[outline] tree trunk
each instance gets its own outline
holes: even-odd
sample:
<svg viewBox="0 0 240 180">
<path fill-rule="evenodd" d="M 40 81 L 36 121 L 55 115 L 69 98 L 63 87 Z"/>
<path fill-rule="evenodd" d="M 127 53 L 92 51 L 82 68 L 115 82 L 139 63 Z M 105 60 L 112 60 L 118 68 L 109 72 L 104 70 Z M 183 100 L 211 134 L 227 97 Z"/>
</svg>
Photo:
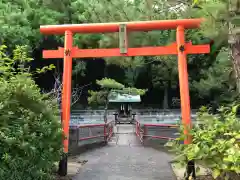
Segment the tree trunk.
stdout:
<svg viewBox="0 0 240 180">
<path fill-rule="evenodd" d="M 107 116 L 108 110 L 107 112 L 108 108 L 108 103 L 105 104 L 104 115 L 104 123 L 107 123 Z"/>
<path fill-rule="evenodd" d="M 104 71 L 104 77 L 106 77 L 107 79 L 108 75 L 108 71 L 107 62 L 105 60 Z"/>
<path fill-rule="evenodd" d="M 148 11 L 148 16 L 149 20 L 152 20 L 153 11 L 152 8 L 153 4 L 153 0 L 146 0 L 146 5 L 149 12 Z"/>
<path fill-rule="evenodd" d="M 164 88 L 164 94 L 163 107 L 164 109 L 168 109 L 169 108 L 168 97 L 168 86 L 167 84 Z"/>
<path fill-rule="evenodd" d="M 104 122 L 107 123 L 107 116 L 108 110 L 107 112 L 108 108 L 109 101 L 108 97 L 111 91 L 110 90 L 107 94 L 105 101 L 105 105 L 104 114 Z"/>
<path fill-rule="evenodd" d="M 235 76 L 236 80 L 236 89 L 239 95 L 240 93 L 240 31 L 236 24 L 233 24 L 230 20 L 229 25 L 229 30 L 228 43 L 230 44 L 231 50 L 231 55 L 233 66 Z M 229 12 L 231 12 L 232 16 L 232 17 L 237 15 L 238 13 L 239 15 L 240 5 L 240 1 L 238 0 L 236 1 L 229 1 Z"/>
<path fill-rule="evenodd" d="M 236 81 L 237 92 L 240 94 L 240 43 L 239 39 L 234 39 L 236 40 L 235 43 L 231 45 L 231 49 L 232 59 L 233 65 Z"/>
</svg>

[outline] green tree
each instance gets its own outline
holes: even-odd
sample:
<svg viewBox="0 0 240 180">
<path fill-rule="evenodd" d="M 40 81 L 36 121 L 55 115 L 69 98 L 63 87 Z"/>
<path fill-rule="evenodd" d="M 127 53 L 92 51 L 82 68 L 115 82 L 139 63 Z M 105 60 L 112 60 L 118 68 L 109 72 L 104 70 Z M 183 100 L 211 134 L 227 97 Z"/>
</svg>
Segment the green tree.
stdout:
<svg viewBox="0 0 240 180">
<path fill-rule="evenodd" d="M 169 98 L 168 91 L 173 88 L 176 88 L 177 83 L 178 79 L 177 59 L 176 57 L 171 56 L 168 56 L 164 57 L 160 57 L 162 61 L 158 61 L 157 64 L 155 64 L 153 63 L 151 68 L 152 72 L 152 80 L 154 87 L 159 89 L 159 88 L 164 90 L 164 94 L 163 107 L 164 109 L 168 109 L 169 108 L 169 104 L 168 100 Z"/>
<path fill-rule="evenodd" d="M 134 88 L 127 88 L 122 84 L 118 82 L 113 79 L 106 78 L 102 78 L 104 79 L 98 80 L 95 82 L 100 86 L 100 90 L 98 91 L 89 91 L 90 97 L 89 96 L 88 101 L 90 104 L 100 105 L 101 104 L 105 104 L 104 119 L 105 124 L 107 121 L 107 113 L 110 95 L 114 95 L 115 94 L 110 92 L 114 92 L 126 94 L 136 94 L 143 95 L 145 94 L 145 90 Z"/>
<path fill-rule="evenodd" d="M 54 163 L 60 160 L 60 158 L 62 151 L 62 132 L 60 122 L 59 113 L 56 102 L 45 95 L 40 93 L 40 90 L 32 78 L 32 74 L 30 74 L 27 65 L 32 59 L 28 57 L 25 46 L 17 46 L 13 53 L 13 58 L 10 58 L 10 56 L 6 55 L 6 46 L 1 45 L 0 48 L 0 112 L 1 110 L 0 117 L 0 167 L 1 165 L 0 174 L 1 179 L 18 180 L 39 180 L 44 179 L 48 180 L 53 179 L 52 174 Z M 34 73 L 37 74 L 44 72 L 53 68 L 48 66 Z"/>
<path fill-rule="evenodd" d="M 49 3 L 46 1 L 37 1 L 28 0 L 30 1 L 20 0 L 14 0 L 10 1 L 4 0 L 0 2 L 0 9 L 1 19 L 0 23 L 1 41 L 3 43 L 9 44 L 8 48 L 14 49 L 15 44 L 22 45 L 27 45 L 33 49 L 36 47 L 38 47 L 42 39 L 42 37 L 39 32 L 40 25 L 45 24 L 57 24 L 63 15 L 59 12 L 49 7 Z"/>
<path fill-rule="evenodd" d="M 233 75 L 235 76 L 235 80 L 238 94 L 240 91 L 240 83 L 239 79 L 240 75 L 240 64 L 239 66 L 240 57 L 238 52 L 240 47 L 239 42 L 239 28 L 236 27 L 240 25 L 240 17 L 238 14 L 240 10 L 239 4 L 239 0 L 234 0 L 230 1 L 226 0 L 196 0 L 194 4 L 194 8 L 190 9 L 189 14 L 194 17 L 205 17 L 207 21 L 206 21 L 202 27 L 202 33 L 209 38 L 214 39 L 215 43 L 215 48 L 218 49 L 224 48 L 228 48 L 230 43 L 231 53 L 230 59 L 233 65 Z"/>
<path fill-rule="evenodd" d="M 48 25 L 79 23 L 78 12 L 79 14 L 80 9 L 76 12 L 74 12 L 74 4 L 78 0 L 64 0 L 60 1 L 52 0 L 42 0 L 38 1 L 28 0 L 14 0 L 10 1 L 4 0 L 0 2 L 0 14 L 1 18 L 0 23 L 0 33 L 2 34 L 0 40 L 1 44 L 8 44 L 8 53 L 11 53 L 15 46 L 16 45 L 28 45 L 29 54 L 35 50 L 40 48 L 44 42 L 44 41 L 49 40 L 50 44 L 50 48 L 52 48 L 58 44 L 63 44 L 64 38 L 60 36 L 56 36 L 46 37 L 39 32 L 40 25 Z M 86 68 L 85 62 L 81 61 L 73 64 L 73 73 L 74 79 L 77 79 L 77 76 L 83 76 Z M 75 38 L 75 45 L 82 44 L 90 39 L 80 39 L 81 42 L 79 43 L 79 36 Z M 77 85 L 77 81 L 73 81 L 73 86 Z M 60 72 L 57 73 L 61 74 Z"/>
<path fill-rule="evenodd" d="M 235 84 L 233 80 L 232 73 L 232 69 L 233 69 L 228 50 L 228 48 L 226 48 L 221 50 L 221 51 L 218 55 L 215 62 L 209 67 L 207 71 L 206 70 L 202 70 L 201 74 L 202 78 L 198 81 L 193 81 L 192 84 L 192 88 L 193 90 L 197 90 L 199 94 L 201 99 L 208 99 L 212 105 L 217 105 L 223 103 L 229 103 L 233 102 L 236 97 L 235 88 Z"/>
</svg>

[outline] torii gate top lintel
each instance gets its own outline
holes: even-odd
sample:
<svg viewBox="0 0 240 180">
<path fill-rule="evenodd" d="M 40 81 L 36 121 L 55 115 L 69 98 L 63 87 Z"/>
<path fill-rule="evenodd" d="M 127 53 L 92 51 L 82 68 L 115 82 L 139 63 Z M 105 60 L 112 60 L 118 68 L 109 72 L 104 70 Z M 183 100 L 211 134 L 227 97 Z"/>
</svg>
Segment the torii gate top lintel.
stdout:
<svg viewBox="0 0 240 180">
<path fill-rule="evenodd" d="M 199 28 L 201 23 L 205 20 L 203 19 L 178 19 L 176 20 L 166 20 L 144 21 L 135 21 L 129 22 L 107 23 L 99 23 L 79 24 L 75 24 L 53 25 L 48 25 L 40 26 L 40 32 L 43 34 L 63 34 L 68 30 L 72 32 L 73 33 L 108 33 L 117 32 L 119 31 L 119 27 L 121 24 L 125 24 L 127 28 L 128 31 L 147 31 L 160 30 L 177 29 L 178 26 L 182 26 L 186 29 L 192 29 Z"/>
<path fill-rule="evenodd" d="M 181 43 L 180 45 L 179 41 L 173 43 L 166 46 L 129 48 L 128 45 L 128 32 L 141 31 L 165 30 L 170 29 L 174 29 L 178 31 L 184 38 L 184 29 L 190 29 L 199 28 L 204 19 L 179 19 L 175 20 L 167 20 L 145 21 L 122 22 L 114 23 L 105 23 L 75 24 L 53 25 L 40 26 L 40 32 L 43 34 L 53 34 L 60 35 L 65 34 L 65 47 L 61 48 L 60 46 L 58 50 L 43 50 L 43 58 L 64 58 L 64 52 L 68 55 L 71 51 L 71 57 L 74 58 L 108 57 L 119 56 L 147 56 L 170 55 L 177 55 L 179 46 L 184 50 L 186 54 L 190 54 L 209 53 L 209 45 L 192 45 L 191 42 Z M 76 33 L 113 33 L 118 31 L 119 35 L 119 48 L 103 49 L 78 49 L 78 47 L 72 47 L 72 43 L 68 44 L 71 46 L 66 45 L 66 42 L 72 41 L 72 36 Z"/>
</svg>

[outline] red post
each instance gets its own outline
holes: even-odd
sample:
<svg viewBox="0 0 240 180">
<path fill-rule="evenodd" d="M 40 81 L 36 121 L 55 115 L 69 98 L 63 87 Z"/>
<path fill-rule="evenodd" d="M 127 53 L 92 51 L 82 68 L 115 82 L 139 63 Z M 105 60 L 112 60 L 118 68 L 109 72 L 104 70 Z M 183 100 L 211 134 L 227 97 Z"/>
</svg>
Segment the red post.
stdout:
<svg viewBox="0 0 240 180">
<path fill-rule="evenodd" d="M 104 140 L 106 144 L 107 141 L 107 123 L 105 123 L 104 126 Z"/>
<path fill-rule="evenodd" d="M 71 97 L 71 92 L 72 72 L 72 53 L 73 36 L 71 31 L 65 31 L 65 41 L 64 48 L 65 46 L 64 53 L 64 61 L 63 80 L 62 99 L 62 126 L 64 134 L 63 144 L 64 148 L 64 155 L 59 165 L 59 174 L 63 176 L 67 176 L 67 159 L 69 140 L 69 125 L 70 117 Z"/>
<path fill-rule="evenodd" d="M 137 126 L 138 122 L 136 120 L 135 129 L 135 133 L 137 136 Z"/>
<path fill-rule="evenodd" d="M 189 89 L 188 78 L 187 61 L 187 57 L 185 43 L 184 27 L 182 26 L 178 26 L 177 29 L 177 39 L 178 59 L 178 66 L 179 76 L 180 92 L 181 104 L 182 122 L 184 126 L 184 133 L 187 137 L 184 140 L 184 144 L 190 144 L 191 142 L 191 138 L 188 131 L 191 126 L 191 115 L 190 106 Z"/>
<path fill-rule="evenodd" d="M 144 145 L 145 139 L 147 139 L 148 133 L 148 129 L 146 125 L 144 125 L 144 130 L 142 138 L 142 142 Z"/>
</svg>

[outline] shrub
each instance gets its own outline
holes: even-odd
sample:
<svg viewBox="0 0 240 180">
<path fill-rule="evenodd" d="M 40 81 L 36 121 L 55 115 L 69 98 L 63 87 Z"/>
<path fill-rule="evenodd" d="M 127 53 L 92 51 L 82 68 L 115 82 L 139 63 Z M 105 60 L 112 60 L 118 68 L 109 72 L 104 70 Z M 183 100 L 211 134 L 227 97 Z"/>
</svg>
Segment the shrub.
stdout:
<svg viewBox="0 0 240 180">
<path fill-rule="evenodd" d="M 237 108 L 239 107 L 234 105 L 231 107 L 223 107 L 219 109 L 218 114 L 210 114 L 204 106 L 198 114 L 197 123 L 195 123 L 191 133 L 193 140 L 192 144 L 188 145 L 184 145 L 179 143 L 184 138 L 182 128 L 181 129 L 181 137 L 176 141 L 169 141 L 166 145 L 173 152 L 177 155 L 175 161 L 181 166 L 186 165 L 188 160 L 195 160 L 196 164 L 200 165 L 210 170 L 213 178 L 217 179 L 231 179 L 231 180 L 239 178 L 240 168 L 240 122 L 236 115 Z"/>
<path fill-rule="evenodd" d="M 49 100 L 49 98 L 41 93 L 39 88 L 25 68 L 15 68 L 17 63 L 23 64 L 32 59 L 26 57 L 25 47 L 18 47 L 13 53 L 13 58 L 9 58 L 4 52 L 5 46 L 1 46 L 0 51 L 0 132 L 0 179 L 17 180 L 48 180 L 53 178 L 51 176 L 53 164 L 57 161 L 59 161 L 62 150 L 62 133 L 59 118 L 57 103 Z"/>
</svg>

